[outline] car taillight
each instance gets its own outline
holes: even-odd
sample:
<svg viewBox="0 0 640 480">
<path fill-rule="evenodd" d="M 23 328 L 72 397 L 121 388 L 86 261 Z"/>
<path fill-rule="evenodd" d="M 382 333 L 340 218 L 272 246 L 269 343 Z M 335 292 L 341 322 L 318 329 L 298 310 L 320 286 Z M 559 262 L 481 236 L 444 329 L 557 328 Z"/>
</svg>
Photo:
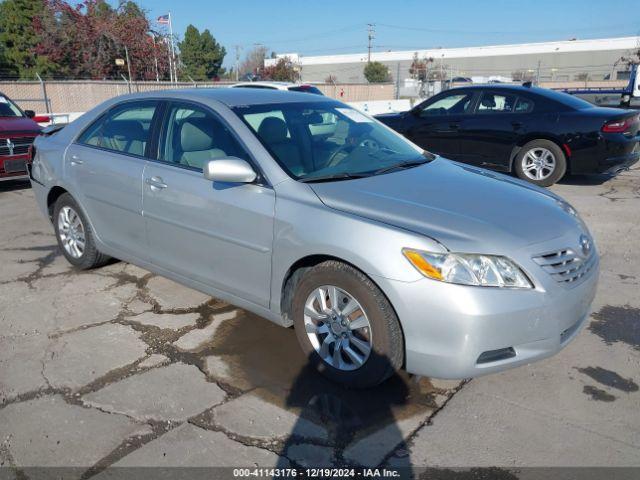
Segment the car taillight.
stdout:
<svg viewBox="0 0 640 480">
<path fill-rule="evenodd" d="M 37 115 L 33 117 L 33 120 L 37 123 L 47 123 L 51 121 L 51 120 L 50 116 L 46 115 Z"/>
<path fill-rule="evenodd" d="M 622 133 L 629 129 L 633 122 L 637 122 L 638 118 L 636 115 L 632 117 L 627 117 L 627 118 L 608 121 L 604 124 L 602 128 L 602 132 L 609 133 Z"/>
</svg>

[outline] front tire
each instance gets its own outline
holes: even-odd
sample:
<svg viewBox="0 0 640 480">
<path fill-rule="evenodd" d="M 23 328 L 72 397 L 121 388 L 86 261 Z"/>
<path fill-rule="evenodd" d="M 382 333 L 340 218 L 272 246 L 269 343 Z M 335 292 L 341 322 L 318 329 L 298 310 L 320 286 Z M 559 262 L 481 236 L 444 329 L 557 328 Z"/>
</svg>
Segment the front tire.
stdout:
<svg viewBox="0 0 640 480">
<path fill-rule="evenodd" d="M 69 263 L 82 270 L 90 269 L 105 265 L 111 259 L 97 250 L 92 229 L 81 208 L 70 194 L 65 193 L 58 198 L 54 206 L 53 219 L 55 232 L 59 247 Z"/>
<path fill-rule="evenodd" d="M 566 171 L 566 158 L 561 148 L 552 141 L 540 139 L 531 141 L 523 146 L 516 156 L 514 163 L 514 168 L 518 177 L 531 183 L 539 186 L 546 187 L 553 185 L 565 175 Z"/>
<path fill-rule="evenodd" d="M 325 376 L 348 387 L 365 388 L 380 384 L 401 367 L 404 359 L 404 342 L 399 322 L 394 310 L 384 294 L 366 275 L 351 266 L 338 261 L 326 261 L 311 268 L 304 273 L 295 286 L 291 311 L 298 340 L 310 363 Z"/>
</svg>

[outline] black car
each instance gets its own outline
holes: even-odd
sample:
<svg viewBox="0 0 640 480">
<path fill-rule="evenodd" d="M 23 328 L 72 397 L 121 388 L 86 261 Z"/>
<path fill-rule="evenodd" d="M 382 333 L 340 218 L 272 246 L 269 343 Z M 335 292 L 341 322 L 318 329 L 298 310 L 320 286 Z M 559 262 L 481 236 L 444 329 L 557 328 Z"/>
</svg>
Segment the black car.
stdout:
<svg viewBox="0 0 640 480">
<path fill-rule="evenodd" d="M 520 178 L 541 186 L 549 186 L 561 179 L 568 172 L 574 174 L 615 173 L 635 163 L 640 156 L 638 141 L 639 120 L 637 111 L 598 107 L 571 95 L 537 87 L 509 85 L 489 86 L 485 85 L 454 88 L 441 93 L 421 103 L 408 112 L 380 115 L 375 117 L 404 135 L 422 148 L 454 160 L 506 172 L 514 171 Z"/>
</svg>

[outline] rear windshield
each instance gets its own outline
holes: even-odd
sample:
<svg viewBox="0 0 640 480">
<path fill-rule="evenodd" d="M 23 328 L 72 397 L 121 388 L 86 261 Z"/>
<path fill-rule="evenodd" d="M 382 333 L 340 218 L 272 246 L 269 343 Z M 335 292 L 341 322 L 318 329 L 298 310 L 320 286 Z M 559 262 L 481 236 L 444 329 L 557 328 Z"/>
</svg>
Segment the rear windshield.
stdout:
<svg viewBox="0 0 640 480">
<path fill-rule="evenodd" d="M 551 100 L 555 101 L 573 109 L 582 109 L 593 108 L 594 105 L 585 100 L 575 96 L 562 92 L 551 90 L 544 90 L 543 92 L 539 91 L 542 95 Z"/>
<path fill-rule="evenodd" d="M 0 95 L 0 117 L 22 117 L 23 115 L 20 109 L 10 100 L 6 97 Z"/>
<path fill-rule="evenodd" d="M 314 94 L 323 95 L 323 93 L 316 87 L 309 85 L 303 85 L 299 86 L 289 87 L 289 90 L 292 91 L 310 93 Z"/>
</svg>

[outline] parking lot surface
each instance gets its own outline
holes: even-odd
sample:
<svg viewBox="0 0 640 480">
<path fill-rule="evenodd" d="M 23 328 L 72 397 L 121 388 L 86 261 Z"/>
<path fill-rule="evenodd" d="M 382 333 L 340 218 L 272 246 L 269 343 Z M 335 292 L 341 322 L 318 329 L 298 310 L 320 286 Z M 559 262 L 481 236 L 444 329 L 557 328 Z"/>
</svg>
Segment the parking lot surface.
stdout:
<svg viewBox="0 0 640 480">
<path fill-rule="evenodd" d="M 590 325 L 566 349 L 553 358 L 529 366 L 465 382 L 418 378 L 400 374 L 373 391 L 343 390 L 309 370 L 297 344 L 294 332 L 126 263 L 116 262 L 90 272 L 74 271 L 58 250 L 51 226 L 40 214 L 27 184 L 0 183 L 0 464 L 19 478 L 26 466 L 76 466 L 75 474 L 89 477 L 111 466 L 311 466 L 340 464 L 455 467 L 478 466 L 506 468 L 529 466 L 640 466 L 640 253 L 640 168 L 614 177 L 570 178 L 552 189 L 574 204 L 591 228 L 602 256 L 600 285 Z"/>
</svg>

